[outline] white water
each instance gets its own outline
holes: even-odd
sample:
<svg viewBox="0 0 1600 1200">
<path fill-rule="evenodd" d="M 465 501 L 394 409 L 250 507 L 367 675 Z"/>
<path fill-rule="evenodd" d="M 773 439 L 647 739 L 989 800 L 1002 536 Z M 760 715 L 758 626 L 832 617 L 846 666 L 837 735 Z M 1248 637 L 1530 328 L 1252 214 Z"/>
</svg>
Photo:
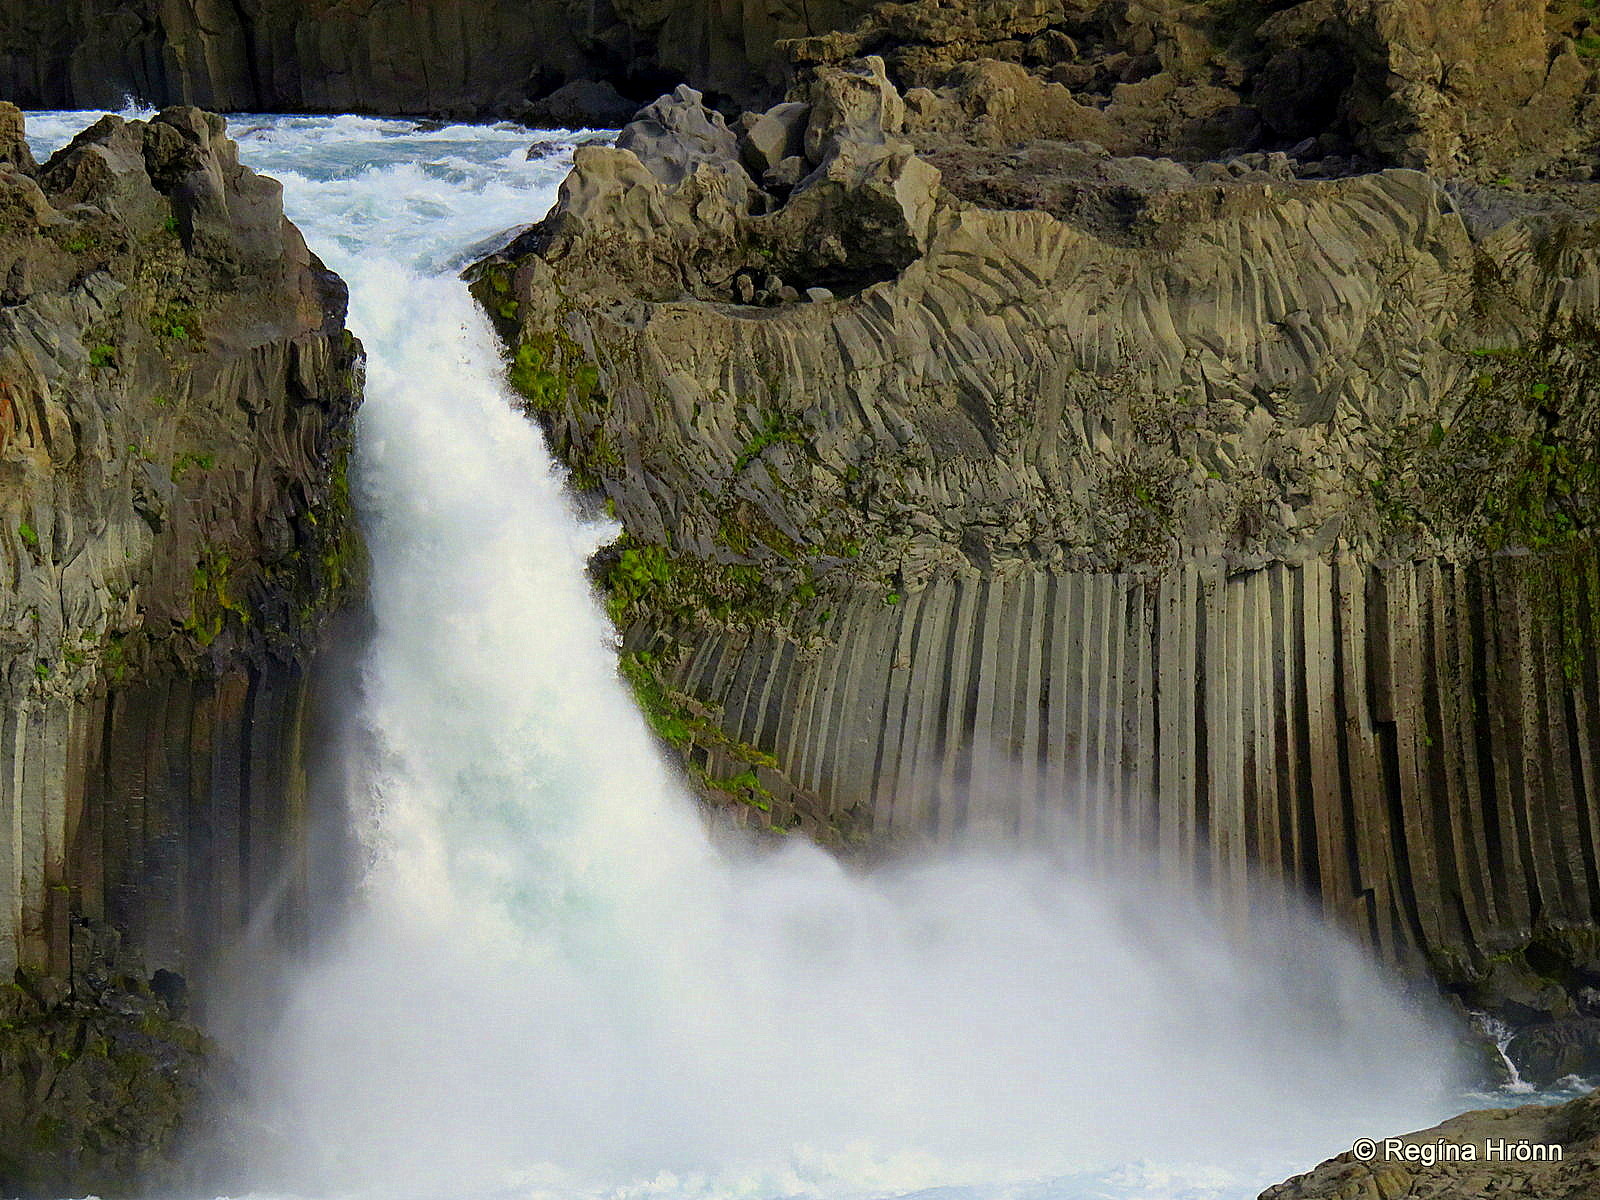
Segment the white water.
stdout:
<svg viewBox="0 0 1600 1200">
<path fill-rule="evenodd" d="M 415 135 L 408 124 L 343 117 L 235 119 L 245 160 L 285 181 L 288 210 L 352 290 L 351 324 L 369 348 L 369 392 L 359 425 L 358 500 L 372 553 L 375 630 L 357 701 L 371 750 L 355 772 L 371 864 L 358 913 L 293 986 L 287 1014 L 253 1041 L 255 1070 L 289 1154 L 274 1165 L 300 1193 L 444 1197 L 647 1197 L 751 1200 L 896 1196 L 938 1187 L 983 1197 L 1180 1200 L 1242 1197 L 1367 1137 L 1426 1126 L 1450 1111 L 1449 1040 L 1324 928 L 1294 919 L 1242 946 L 1221 932 L 1194 898 L 1166 893 L 1132 863 L 1117 880 L 1082 876 L 1045 861 L 991 851 L 855 876 L 802 844 L 764 858 L 719 852 L 656 753 L 616 674 L 612 634 L 584 579 L 584 559 L 614 531 L 580 522 L 535 428 L 509 406 L 494 338 L 452 271 L 466 246 L 545 211 L 566 162 L 526 162 L 527 131 L 460 127 Z M 33 121 L 38 140 L 58 143 L 85 118 L 66 114 Z"/>
</svg>

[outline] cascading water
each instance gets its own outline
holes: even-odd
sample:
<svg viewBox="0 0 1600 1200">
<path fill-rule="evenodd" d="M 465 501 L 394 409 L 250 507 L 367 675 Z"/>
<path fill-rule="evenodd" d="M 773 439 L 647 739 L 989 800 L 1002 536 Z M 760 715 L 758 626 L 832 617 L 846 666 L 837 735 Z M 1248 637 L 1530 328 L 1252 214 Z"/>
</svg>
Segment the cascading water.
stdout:
<svg viewBox="0 0 1600 1200">
<path fill-rule="evenodd" d="M 547 209 L 566 164 L 560 154 L 528 162 L 526 130 L 466 126 L 419 133 L 407 123 L 342 117 L 234 119 L 245 161 L 285 182 L 288 211 L 352 289 L 351 324 L 369 348 L 368 397 L 359 424 L 358 501 L 372 554 L 373 637 L 357 695 L 367 747 L 356 806 L 371 864 L 355 913 L 290 987 L 286 1013 L 248 1047 L 291 1188 L 313 1194 L 720 1197 L 889 1196 L 937 1186 L 1024 1197 L 1242 1197 L 1365 1136 L 1421 1127 L 1447 1114 L 1451 1089 L 1449 1040 L 1324 928 L 1292 916 L 1240 945 L 1191 897 L 1170 893 L 1130 865 L 1116 879 L 1078 874 L 1040 858 L 987 851 L 856 875 L 803 844 L 763 856 L 718 850 L 660 758 L 616 673 L 614 638 L 583 574 L 586 557 L 616 531 L 578 518 L 536 428 L 508 402 L 496 340 L 455 274 L 470 247 Z"/>
</svg>

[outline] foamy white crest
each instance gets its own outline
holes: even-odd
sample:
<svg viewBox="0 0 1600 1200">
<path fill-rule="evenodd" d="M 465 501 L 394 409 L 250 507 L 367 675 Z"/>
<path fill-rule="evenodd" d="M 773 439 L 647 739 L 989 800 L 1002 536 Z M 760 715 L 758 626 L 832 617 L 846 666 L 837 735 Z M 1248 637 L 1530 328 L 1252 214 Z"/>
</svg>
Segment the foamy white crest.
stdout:
<svg viewBox="0 0 1600 1200">
<path fill-rule="evenodd" d="M 358 499 L 372 555 L 373 638 L 359 693 L 373 745 L 362 826 L 377 863 L 348 926 L 295 983 L 285 1017 L 253 1045 L 256 1069 L 307 1190 L 377 1189 L 385 1194 L 763 1200 L 782 1196 L 869 1197 L 951 1186 L 989 1197 L 1239 1198 L 1366 1135 L 1422 1126 L 1444 1114 L 1449 1044 L 1357 954 L 1315 923 L 1290 917 L 1246 943 L 1223 932 L 1194 897 L 1172 893 L 1131 867 L 1115 878 L 1066 872 L 1042 858 L 988 851 L 855 874 L 805 844 L 763 857 L 719 853 L 653 745 L 616 673 L 613 636 L 584 578 L 585 559 L 612 531 L 579 520 L 536 428 L 508 404 L 496 340 L 457 279 L 429 274 L 487 232 L 536 218 L 553 197 L 561 165 L 523 161 L 517 135 L 495 128 L 414 135 L 395 121 L 265 118 L 244 139 L 246 158 L 284 179 L 290 212 L 352 287 L 352 323 L 369 350 L 368 398 L 359 423 Z"/>
</svg>

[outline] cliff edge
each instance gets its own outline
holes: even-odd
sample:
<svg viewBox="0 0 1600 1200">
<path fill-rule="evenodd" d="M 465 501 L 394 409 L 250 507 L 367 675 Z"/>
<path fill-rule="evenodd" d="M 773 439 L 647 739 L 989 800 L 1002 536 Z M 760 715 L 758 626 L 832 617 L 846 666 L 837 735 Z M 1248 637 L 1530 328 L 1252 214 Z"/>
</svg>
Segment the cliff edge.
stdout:
<svg viewBox="0 0 1600 1200">
<path fill-rule="evenodd" d="M 1259 1200 L 1454 1200 L 1477 1200 L 1510 1195 L 1532 1196 L 1544 1200 L 1585 1200 L 1600 1191 L 1600 1092 L 1554 1106 L 1529 1106 L 1468 1112 L 1427 1130 L 1373 1141 L 1373 1153 L 1364 1158 L 1349 1150 L 1302 1175 L 1263 1191 Z"/>
<path fill-rule="evenodd" d="M 241 166 L 219 116 L 173 108 L 146 122 L 104 117 L 41 166 L 29 155 L 20 112 L 0 104 L 0 830 L 0 975 L 17 980 L 0 1011 L 0 1190 L 10 1194 L 108 1192 L 159 1181 L 200 1092 L 207 1046 L 185 1022 L 189 988 L 252 921 L 291 932 L 304 913 L 306 806 L 302 745 L 309 668 L 326 619 L 349 595 L 362 563 L 347 498 L 346 466 L 360 382 L 360 347 L 344 328 L 345 292 L 284 217 L 279 186 Z"/>
<path fill-rule="evenodd" d="M 686 87 L 642 110 L 611 148 L 583 147 L 551 216 L 478 269 L 473 286 L 508 338 L 512 378 L 584 491 L 619 517 L 627 538 L 596 565 L 626 643 L 624 669 L 656 727 L 706 793 L 746 820 L 855 844 L 985 837 L 1074 840 L 1097 854 L 1140 853 L 1259 912 L 1258 871 L 1306 892 L 1383 957 L 1431 969 L 1463 998 L 1530 1027 L 1514 1053 L 1541 1079 L 1592 1064 L 1600 1020 L 1597 632 L 1599 199 L 1582 143 L 1595 75 L 1574 41 L 1527 5 L 1505 5 L 1506 38 L 1476 49 L 1410 5 L 1323 4 L 1288 8 L 1229 32 L 1207 5 L 1157 10 L 1057 49 L 1053 64 L 964 56 L 999 42 L 950 32 L 1020 5 L 884 5 L 860 35 L 793 44 L 803 79 L 785 103 L 729 122 Z M 1425 51 L 1443 71 L 1429 91 L 1395 69 L 1276 99 L 1307 114 L 1290 151 L 1240 150 L 1266 126 L 1268 81 L 1320 79 L 1269 64 L 1360 33 L 1393 65 Z M 1185 125 L 1201 94 L 1249 51 L 1210 119 Z"/>
</svg>

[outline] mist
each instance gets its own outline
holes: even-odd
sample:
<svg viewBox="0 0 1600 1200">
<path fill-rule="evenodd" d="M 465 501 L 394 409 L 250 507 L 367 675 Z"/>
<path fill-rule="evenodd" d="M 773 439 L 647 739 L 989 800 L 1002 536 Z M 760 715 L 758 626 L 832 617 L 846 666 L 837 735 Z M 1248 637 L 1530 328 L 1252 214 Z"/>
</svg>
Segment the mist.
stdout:
<svg viewBox="0 0 1600 1200">
<path fill-rule="evenodd" d="M 1446 1022 L 1290 899 L 1244 929 L 1137 859 L 1086 867 L 1070 846 L 957 848 L 860 871 L 800 842 L 769 851 L 716 839 L 654 744 L 617 671 L 615 634 L 590 588 L 584 564 L 617 530 L 578 515 L 536 426 L 510 404 L 494 337 L 460 281 L 432 267 L 500 225 L 533 218 L 554 174 L 498 151 L 479 175 L 429 183 L 433 220 L 389 209 L 398 169 L 417 194 L 414 167 L 341 170 L 332 185 L 279 167 L 292 213 L 352 289 L 351 323 L 369 348 L 368 398 L 360 419 L 356 494 L 372 558 L 370 640 L 351 692 L 354 760 L 343 770 L 362 880 L 347 918 L 308 960 L 289 968 L 283 1001 L 267 1018 L 258 1003 L 217 1022 L 236 1029 L 264 1137 L 254 1149 L 257 1186 L 312 1194 L 836 1196 L 1069 1179 L 1053 1195 L 1237 1196 L 1348 1147 L 1351 1138 L 1427 1124 L 1447 1113 L 1458 1081 Z M 398 229 L 417 242 L 400 255 Z"/>
</svg>

